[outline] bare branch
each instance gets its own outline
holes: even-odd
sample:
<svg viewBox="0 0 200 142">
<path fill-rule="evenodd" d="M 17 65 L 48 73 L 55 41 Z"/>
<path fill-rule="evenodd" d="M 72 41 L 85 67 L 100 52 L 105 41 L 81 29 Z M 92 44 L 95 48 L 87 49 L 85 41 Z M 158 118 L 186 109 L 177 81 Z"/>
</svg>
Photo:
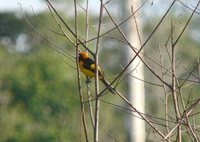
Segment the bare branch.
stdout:
<svg viewBox="0 0 200 142">
<path fill-rule="evenodd" d="M 79 65 L 79 61 L 78 56 L 79 58 L 78 54 L 79 56 L 79 48 L 78 44 L 77 44 L 79 40 L 78 39 L 78 25 L 77 10 L 77 4 L 76 0 L 74 0 L 74 4 L 75 16 L 75 29 L 76 45 L 77 45 L 76 48 L 76 60 L 77 70 L 78 84 L 80 99 L 81 108 L 81 112 L 82 122 L 84 127 L 85 137 L 86 142 L 88 142 L 89 141 L 88 136 L 88 132 L 87 127 L 85 114 L 84 103 L 83 96 L 81 88 L 80 74 Z"/>
</svg>

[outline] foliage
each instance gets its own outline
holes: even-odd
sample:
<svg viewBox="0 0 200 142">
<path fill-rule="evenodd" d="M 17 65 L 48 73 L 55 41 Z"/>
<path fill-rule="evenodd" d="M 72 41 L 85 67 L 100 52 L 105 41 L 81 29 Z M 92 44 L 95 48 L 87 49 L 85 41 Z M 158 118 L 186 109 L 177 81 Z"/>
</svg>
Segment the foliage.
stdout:
<svg viewBox="0 0 200 142">
<path fill-rule="evenodd" d="M 75 58 L 75 44 L 79 44 L 80 50 L 85 50 L 83 45 L 79 43 L 75 43 L 75 36 L 71 33 L 75 31 L 75 24 L 74 15 L 67 14 L 60 12 L 54 20 L 51 12 L 34 15 L 25 15 L 27 19 L 17 18 L 12 14 L 5 14 L 0 15 L 5 21 L 0 21 L 0 28 L 2 32 L 2 36 L 0 48 L 0 110 L 0 141 L 12 142 L 31 141 L 47 142 L 56 141 L 77 141 L 84 140 L 84 131 L 81 119 L 81 108 L 80 104 L 84 104 L 86 119 L 85 123 L 88 129 L 88 135 L 89 139 L 93 139 L 95 129 L 93 129 L 89 116 L 89 103 L 86 96 L 86 84 L 82 82 L 81 90 L 83 91 L 83 98 L 84 102 L 80 102 L 80 98 L 78 91 Z M 161 17 L 157 17 L 151 22 L 146 21 L 144 39 L 148 39 L 145 46 L 145 52 L 140 54 L 148 66 L 145 67 L 146 106 L 146 110 L 145 114 L 138 112 L 129 102 L 126 95 L 119 94 L 115 97 L 108 95 L 95 99 L 94 80 L 92 81 L 90 90 L 93 98 L 91 106 L 96 106 L 96 99 L 100 102 L 99 141 L 114 141 L 115 138 L 120 141 L 128 141 L 126 129 L 127 114 L 135 117 L 131 112 L 136 111 L 142 118 L 146 122 L 148 134 L 147 139 L 153 141 L 164 138 L 167 133 L 172 129 L 182 120 L 180 127 L 182 132 L 187 131 L 190 123 L 185 124 L 185 120 L 192 122 L 199 119 L 198 111 L 194 109 L 193 114 L 186 119 L 185 109 L 200 99 L 198 95 L 199 89 L 198 83 L 199 69 L 194 65 L 197 61 L 193 53 L 199 55 L 199 41 L 195 38 L 193 34 L 198 26 L 198 21 L 194 17 L 195 23 L 190 23 L 194 30 L 186 30 L 181 38 L 176 45 L 175 56 L 172 60 L 172 43 L 180 34 L 183 30 L 183 28 L 188 19 L 187 14 L 180 18 L 173 14 L 173 8 L 166 21 L 161 21 Z M 121 34 L 117 26 L 113 28 L 111 25 L 103 27 L 101 32 L 107 32 L 107 28 L 116 29 L 101 37 L 101 53 L 107 54 L 100 54 L 100 63 L 105 71 L 111 72 L 106 74 L 108 79 L 123 70 L 127 63 L 123 53 L 125 47 L 134 49 L 133 45 L 127 43 L 128 39 L 123 38 L 123 29 Z M 78 36 L 79 40 L 84 41 L 86 22 L 83 12 L 78 15 Z M 25 34 L 27 38 L 28 50 L 17 50 L 15 43 L 18 39 L 20 34 Z M 127 71 L 116 81 L 117 89 L 126 94 L 127 85 L 125 81 L 128 71 Z M 89 40 L 97 35 L 98 26 L 89 25 Z M 96 39 L 86 44 L 92 53 L 98 45 Z M 155 27 L 155 19 L 162 23 L 156 30 L 152 37 L 149 36 Z M 190 132 L 180 134 L 184 141 L 189 141 Z M 91 17 L 89 23 L 94 23 L 98 24 L 99 17 Z M 102 16 L 102 23 L 112 21 L 110 17 Z M 71 29 L 71 31 L 67 29 L 65 24 L 58 18 L 60 15 Z M 177 131 L 168 139 L 176 139 Z M 180 106 L 180 115 L 174 110 Z M 5 38 L 13 42 L 5 42 Z M 86 80 L 82 76 L 80 80 Z M 93 108 L 97 113 L 97 107 Z M 177 82 L 172 84 L 173 79 Z M 178 96 L 178 100 L 173 96 Z M 59 21 L 62 24 L 58 26 Z M 32 25 L 28 25 L 29 21 Z M 190 78 L 186 78 L 189 74 Z M 82 10 L 83 7 L 78 7 Z M 159 137 L 155 136 L 158 133 Z M 70 42 L 71 39 L 74 43 Z"/>
<path fill-rule="evenodd" d="M 47 45 L 48 42 L 42 38 L 29 27 L 23 18 L 21 19 L 16 18 L 13 14 L 8 14 L 10 18 L 7 22 L 7 28 L 18 20 L 23 24 L 17 24 L 12 27 L 16 30 L 11 31 L 7 31 L 7 37 L 13 39 L 12 43 L 2 43 L 0 46 L 0 61 L 1 65 L 0 72 L 0 125 L 1 123 L 0 132 L 0 141 L 11 142 L 16 142 L 27 141 L 31 142 L 72 141 L 78 141 L 85 138 L 79 138 L 82 132 L 82 128 L 80 120 L 80 105 L 77 86 L 76 74 L 76 69 L 71 67 L 76 64 L 52 49 L 52 46 Z M 55 31 L 59 31 L 54 23 L 51 16 L 45 13 L 40 14 L 35 16 L 26 15 L 35 27 L 39 31 L 48 39 L 64 49 L 65 50 L 73 53 L 74 49 L 66 39 L 49 30 L 48 27 Z M 119 136 L 119 139 L 126 140 L 126 133 L 123 121 L 118 125 L 116 126 L 110 116 L 115 115 L 117 119 L 113 120 L 118 124 L 118 120 L 123 120 L 124 116 L 119 114 L 120 112 L 113 111 L 112 107 L 106 104 L 102 109 L 103 116 L 102 119 L 102 128 L 111 129 L 115 135 L 119 135 L 118 129 L 120 129 L 125 132 Z M 16 50 L 15 42 L 20 34 L 23 33 L 26 28 L 27 43 L 29 48 L 25 51 L 21 50 L 20 51 Z M 107 133 L 101 131 L 102 141 L 110 140 Z M 110 96 L 101 98 L 109 101 Z M 84 97 L 86 88 L 83 81 Z M 15 33 L 15 38 L 10 37 L 14 31 Z M 51 25 L 47 27 L 45 23 L 49 23 L 51 21 Z M 86 102 L 86 113 L 88 113 L 88 106 Z M 92 133 L 92 127 L 89 127 L 89 133 Z M 94 93 L 93 88 L 90 93 Z M 90 121 L 89 116 L 86 121 Z M 95 87 L 91 84 L 91 88 Z"/>
<path fill-rule="evenodd" d="M 12 53 L 8 52 L 5 47 L 1 47 L 1 61 L 2 65 L 0 70 L 1 90 L 1 98 L 3 99 L 1 102 L 1 123 L 5 127 L 1 127 L 1 141 L 56 141 L 57 137 L 58 137 L 57 133 L 61 126 L 61 117 L 70 118 L 63 120 L 67 123 L 71 124 L 72 121 L 79 121 L 78 115 L 79 107 L 77 94 L 75 82 L 71 69 L 67 68 L 66 64 L 59 58 L 55 52 L 51 50 L 46 47 L 35 47 L 34 51 L 25 54 L 17 53 L 16 52 Z M 68 131 L 75 129 L 74 126 L 72 128 L 68 128 Z M 78 133 L 73 133 L 72 136 L 77 135 L 78 138 Z M 79 127 L 80 124 L 74 123 L 78 125 L 75 127 Z"/>
<path fill-rule="evenodd" d="M 12 13 L 1 13 L 0 15 L 0 19 L 3 19 L 0 22 L 0 38 L 7 37 L 11 38 L 11 40 L 16 40 L 17 37 L 19 33 L 24 31 L 24 28 L 25 24 L 23 20 L 21 19 L 16 18 L 16 16 Z"/>
</svg>

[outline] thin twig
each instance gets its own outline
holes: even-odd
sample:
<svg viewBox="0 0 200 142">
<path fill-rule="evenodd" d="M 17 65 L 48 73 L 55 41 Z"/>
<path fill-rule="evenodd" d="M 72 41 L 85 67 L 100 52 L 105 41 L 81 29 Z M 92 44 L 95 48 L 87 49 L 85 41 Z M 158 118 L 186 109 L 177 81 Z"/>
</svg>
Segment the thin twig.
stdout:
<svg viewBox="0 0 200 142">
<path fill-rule="evenodd" d="M 88 100 L 91 100 L 91 95 L 90 86 L 90 82 L 89 77 L 86 76 L 86 82 L 87 90 L 88 102 L 90 115 L 91 123 L 94 131 L 95 127 L 94 120 L 93 112 L 93 109 L 91 101 Z M 86 25 L 85 30 L 86 28 L 85 37 L 85 41 L 89 40 L 88 39 L 89 33 L 89 0 L 86 0 L 86 9 L 85 7 L 86 20 L 85 27 Z M 85 42 L 86 47 L 87 46 L 87 42 Z M 87 50 L 86 51 L 87 53 Z"/>
<path fill-rule="evenodd" d="M 163 88 L 165 96 L 165 120 L 166 130 L 169 134 L 169 119 L 168 115 L 169 115 L 168 105 L 169 105 L 168 103 L 169 99 L 168 101 L 169 97 L 169 94 L 168 96 L 166 89 L 167 91 L 166 86 L 167 85 L 163 84 Z M 161 66 L 161 76 L 163 80 L 165 80 L 164 69 L 163 71 L 163 66 Z M 163 63 L 163 56 L 162 56 L 160 48 L 159 47 L 160 59 L 162 65 Z M 170 135 L 168 138 L 169 142 L 170 140 Z"/>
<path fill-rule="evenodd" d="M 99 73 L 98 68 L 99 70 L 98 66 L 98 62 L 99 48 L 99 44 L 100 38 L 99 38 L 101 30 L 102 19 L 103 11 L 103 0 L 100 0 L 100 6 L 99 21 L 97 36 L 96 48 L 95 57 L 95 66 L 96 64 L 95 73 L 95 88 L 96 94 L 95 109 L 95 122 L 94 137 L 94 142 L 98 142 L 99 140 L 99 114 L 100 108 L 99 93 L 99 82 L 98 71 Z"/>
<path fill-rule="evenodd" d="M 67 52 L 61 48 L 53 42 L 47 38 L 38 30 L 37 29 L 37 28 L 33 26 L 31 22 L 30 22 L 26 16 L 23 11 L 20 3 L 19 2 L 20 6 L 20 9 L 23 16 L 26 21 L 26 22 L 32 30 L 33 30 L 39 35 L 41 39 L 43 39 L 42 41 L 54 50 L 64 56 L 72 61 L 75 61 L 70 58 L 70 57 L 74 58 L 75 60 L 75 58 L 71 53 Z"/>
<path fill-rule="evenodd" d="M 140 7 L 136 10 L 133 12 L 135 13 L 133 13 L 120 23 L 113 28 L 100 35 L 99 36 L 99 37 L 103 37 L 103 36 L 108 34 L 109 33 L 113 31 L 125 23 L 132 18 L 134 14 L 135 14 L 145 5 L 148 0 L 145 0 L 144 3 L 142 3 Z M 95 38 L 90 39 L 87 41 L 85 42 L 90 42 L 97 39 L 97 37 L 93 37 Z"/>
<path fill-rule="evenodd" d="M 173 36 L 171 36 L 171 41 L 172 49 L 171 54 L 172 52 L 172 57 L 171 61 L 172 59 L 171 65 L 172 63 L 172 88 L 171 88 L 173 99 L 174 108 L 176 116 L 177 123 L 179 123 L 180 115 L 177 96 L 176 89 L 176 68 L 175 64 L 176 66 L 175 59 L 175 46 L 172 45 L 174 45 L 173 42 L 174 44 L 173 40 Z M 177 137 L 176 141 L 178 142 L 182 142 L 181 126 L 182 125 L 178 125 L 177 133 Z M 171 32 L 172 34 L 170 35 L 173 35 L 173 28 L 171 28 Z M 173 27 L 173 23 L 171 21 L 171 27 Z"/>
<path fill-rule="evenodd" d="M 120 72 L 116 78 L 110 83 L 111 85 L 125 72 L 135 59 L 137 57 L 141 58 L 140 59 L 144 64 L 158 79 L 165 84 L 170 88 L 171 88 L 171 86 L 165 82 L 150 68 L 139 55 L 142 50 L 147 43 L 151 38 L 162 22 L 166 16 L 169 12 L 171 8 L 174 4 L 177 1 L 175 0 L 174 0 L 166 12 L 157 25 L 150 35 L 148 37 L 144 43 L 142 45 L 138 51 L 135 51 L 133 47 L 126 37 L 122 31 L 119 27 L 117 27 L 117 25 L 113 18 L 106 7 L 104 5 L 104 9 L 105 9 L 107 13 L 114 25 L 115 25 L 120 33 L 131 48 L 132 48 L 136 55 L 134 56 L 124 69 L 124 70 Z"/>
<path fill-rule="evenodd" d="M 126 99 L 120 92 L 116 91 L 117 94 L 122 100 L 126 102 L 126 104 L 128 104 L 133 110 L 134 111 L 148 124 L 149 124 L 152 129 L 153 129 L 163 138 L 166 136 L 156 127 L 142 114 Z"/>
<path fill-rule="evenodd" d="M 194 11 L 194 9 L 190 8 L 188 5 L 183 2 L 179 0 L 177 1 L 183 5 L 183 6 L 192 11 Z M 200 12 L 195 11 L 195 13 L 200 14 Z"/>
<path fill-rule="evenodd" d="M 64 36 L 75 46 L 77 45 L 74 43 L 74 42 L 67 34 L 64 30 L 62 26 L 53 13 L 51 8 L 49 4 L 47 4 L 49 10 L 54 20 L 57 24 L 58 26 L 61 30 Z"/>
<path fill-rule="evenodd" d="M 184 27 L 178 37 L 173 44 L 174 47 L 178 42 L 182 36 L 188 26 L 190 22 L 198 7 L 200 3 L 200 1 L 198 1 L 197 6 L 196 4 L 194 11 L 193 9 L 192 13 L 186 23 Z"/>
<path fill-rule="evenodd" d="M 54 12 L 59 19 L 64 25 L 71 34 L 75 37 L 77 36 L 69 26 L 66 24 L 64 20 L 58 13 L 49 0 L 46 0 L 47 2 Z M 86 46 L 85 46 L 84 42 L 83 42 L 77 37 L 78 39 L 78 44 L 77 42 L 78 46 L 80 44 L 86 49 L 90 52 L 90 55 L 91 53 L 94 57 L 94 53 Z"/>
<path fill-rule="evenodd" d="M 77 4 L 76 0 L 74 0 L 74 4 L 75 16 L 75 28 L 76 46 L 77 44 L 76 49 L 76 58 L 77 72 L 78 80 L 79 94 L 80 98 L 81 110 L 81 114 L 83 126 L 84 127 L 85 137 L 86 142 L 90 141 L 89 140 L 88 137 L 88 133 L 85 114 L 84 104 L 83 95 L 81 89 L 80 74 L 78 57 L 79 53 L 79 47 L 77 43 L 78 43 L 78 25 L 77 10 L 77 6 L 76 2 Z"/>
</svg>

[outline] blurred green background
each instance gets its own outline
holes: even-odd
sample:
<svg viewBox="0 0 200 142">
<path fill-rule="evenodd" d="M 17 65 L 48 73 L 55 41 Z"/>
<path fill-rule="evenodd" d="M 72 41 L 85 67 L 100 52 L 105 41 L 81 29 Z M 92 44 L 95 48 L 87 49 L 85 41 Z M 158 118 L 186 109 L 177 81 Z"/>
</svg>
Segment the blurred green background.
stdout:
<svg viewBox="0 0 200 142">
<path fill-rule="evenodd" d="M 72 61 L 56 51 L 52 47 L 57 48 L 59 47 L 63 49 L 63 55 L 65 51 L 75 55 L 75 49 L 66 38 L 59 35 L 51 31 L 50 29 L 61 33 L 57 25 L 54 21 L 49 11 L 44 11 L 35 13 L 23 11 L 23 3 L 22 5 L 22 10 L 28 19 L 38 31 L 44 35 L 49 41 L 46 42 L 38 33 L 31 29 L 24 18 L 19 6 L 17 12 L 4 12 L 0 13 L 0 66 L 1 64 L 0 73 L 0 142 L 31 142 L 80 141 L 85 139 L 83 129 L 80 110 L 80 101 L 78 92 L 76 71 L 75 66 L 75 59 L 72 58 Z M 101 124 L 100 141 L 106 141 L 112 138 L 102 129 L 110 129 L 114 135 L 123 141 L 127 141 L 127 137 L 124 125 L 124 121 L 118 121 L 124 119 L 124 116 L 117 112 L 112 107 L 107 104 L 107 105 L 102 106 Z M 93 133 L 89 115 L 88 105 L 86 104 L 86 115 L 90 139 L 92 139 Z M 64 13 L 59 12 L 73 29 L 73 14 L 66 18 Z M 83 93 L 86 102 L 86 94 L 85 76 L 82 75 Z M 80 14 L 80 21 L 84 22 L 84 18 L 82 14 Z M 94 85 L 91 85 L 91 93 L 94 94 Z M 80 28 L 84 29 L 84 24 L 79 23 Z M 50 41 L 58 46 L 49 45 Z M 110 95 L 103 98 L 111 99 Z M 118 118 L 113 120 L 112 116 Z M 95 21 L 95 17 L 90 19 Z M 92 42 L 90 46 L 94 46 Z"/>
<path fill-rule="evenodd" d="M 64 56 L 53 49 L 49 42 L 42 39 L 38 33 L 32 30 L 23 17 L 19 7 L 17 12 L 1 12 L 0 15 L 0 106 L 0 142 L 50 142 L 61 141 L 63 142 L 72 141 L 76 142 L 84 139 L 83 125 L 81 125 L 80 102 L 78 92 L 76 72 L 75 66 L 75 62 Z M 106 132 L 108 131 L 117 139 L 124 142 L 128 141 L 127 126 L 127 112 L 117 108 L 110 103 L 119 104 L 117 105 L 125 106 L 120 99 L 109 94 L 104 96 L 101 101 L 100 122 L 100 142 L 112 141 L 114 139 Z M 177 28 L 173 37 L 177 37 L 188 17 L 189 12 L 185 13 L 185 8 L 179 9 L 172 9 L 168 21 L 164 22 L 153 37 L 148 43 L 144 52 L 147 56 L 159 62 L 161 58 L 158 56 L 159 50 L 163 57 L 163 62 L 166 68 L 170 68 L 170 60 L 166 51 L 166 42 L 170 33 L 170 19 L 172 19 Z M 199 47 L 200 43 L 200 39 L 199 29 L 200 21 L 195 17 L 178 44 L 177 55 L 178 60 L 177 65 L 177 75 L 184 79 L 188 73 L 184 68 L 192 69 L 196 63 L 200 53 Z M 107 36 L 103 38 L 101 53 L 107 53 L 103 55 L 100 53 L 100 63 L 105 71 L 108 78 L 108 80 L 121 71 L 123 65 L 127 62 L 123 55 L 125 45 L 119 41 L 121 37 L 115 30 Z M 48 10 L 36 13 L 30 12 L 25 13 L 28 19 L 35 27 L 40 32 L 48 39 L 60 47 L 65 51 L 75 55 L 75 51 L 71 43 L 63 37 L 51 31 L 50 28 L 59 33 L 61 33 Z M 151 87 L 153 86 L 145 83 L 146 91 L 146 112 L 155 116 L 163 115 L 164 104 L 162 100 L 165 98 L 163 88 Z M 160 19 L 161 15 L 155 15 L 153 20 L 145 11 L 141 17 L 148 22 L 143 22 L 144 39 L 148 37 L 155 25 Z M 193 87 L 193 98 L 198 98 L 199 87 L 198 83 L 190 83 L 189 81 L 187 89 L 183 92 L 185 99 Z M 67 13 L 62 9 L 60 13 L 68 24 L 74 28 L 74 18 L 72 13 Z M 93 14 L 90 19 L 91 23 L 90 36 L 95 36 L 98 18 Z M 79 22 L 80 35 L 84 36 L 85 30 L 84 22 L 85 21 L 83 12 L 79 16 Z M 89 116 L 88 105 L 86 102 L 86 113 L 90 139 L 92 139 L 92 128 Z M 145 70 L 145 80 L 151 82 L 158 83 L 157 79 L 153 77 L 149 71 Z M 119 88 L 122 93 L 126 93 L 126 82 L 121 82 Z M 82 78 L 83 91 L 86 99 L 86 88 L 84 74 Z M 90 42 L 87 46 L 93 50 L 96 42 Z M 154 68 L 154 64 L 148 58 L 144 57 L 149 64 Z M 109 26 L 103 25 L 103 31 L 106 31 Z M 150 137 L 148 141 L 154 141 L 156 137 Z M 91 92 L 94 93 L 94 87 L 91 83 Z M 111 22 L 105 17 L 105 23 Z M 160 71 L 155 64 L 155 70 Z M 198 74 L 197 68 L 193 74 Z"/>
</svg>

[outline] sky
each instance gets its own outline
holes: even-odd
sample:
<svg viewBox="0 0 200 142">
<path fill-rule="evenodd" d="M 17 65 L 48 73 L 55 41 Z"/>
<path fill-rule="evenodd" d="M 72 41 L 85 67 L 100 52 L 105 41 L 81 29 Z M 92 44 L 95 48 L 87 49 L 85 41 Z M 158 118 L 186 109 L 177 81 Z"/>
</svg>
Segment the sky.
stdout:
<svg viewBox="0 0 200 142">
<path fill-rule="evenodd" d="M 33 9 L 35 13 L 48 9 L 47 8 L 47 6 L 45 2 L 42 2 L 42 0 L 0 0 L 0 12 L 17 12 L 15 11 L 20 12 L 20 4 L 22 7 L 23 11 L 33 13 Z M 150 17 L 157 15 L 162 16 L 166 11 L 170 4 L 174 0 L 170 0 L 163 2 L 163 0 L 148 0 L 148 1 L 144 8 L 142 8 L 142 15 L 144 15 L 144 17 L 149 17 L 147 18 L 153 19 Z M 99 12 L 99 0 L 89 0 L 89 8 L 92 13 L 98 14 Z M 197 0 L 189 0 L 191 1 L 185 0 L 180 0 L 183 2 L 189 6 L 189 7 L 194 8 L 195 3 L 196 5 Z M 67 9 L 69 5 L 65 4 L 63 4 L 59 5 L 59 8 L 62 9 L 66 10 Z M 176 6 L 179 5 L 178 7 L 184 7 L 177 2 Z M 122 0 L 120 0 L 115 0 L 115 2 L 118 2 Z M 84 4 L 80 4 L 83 6 L 84 8 Z M 55 6 L 58 8 L 58 5 Z M 178 11 L 178 8 L 175 9 Z"/>
<path fill-rule="evenodd" d="M 16 11 L 20 12 L 20 4 L 21 4 L 23 11 L 27 11 L 31 13 L 33 12 L 32 9 L 36 12 L 36 13 L 41 11 L 47 9 L 47 6 L 45 2 L 40 2 L 43 0 L 0 0 L 0 12 L 5 12 L 12 11 L 10 12 Z M 152 12 L 152 6 L 154 9 L 159 9 L 159 12 L 162 16 L 162 14 L 166 9 L 168 6 L 166 2 L 164 3 L 158 3 L 163 0 L 149 0 L 147 6 L 146 8 L 145 6 L 146 11 L 149 11 L 150 8 L 150 10 L 152 15 L 158 14 L 157 11 L 158 10 L 153 10 Z M 99 1 L 97 0 L 89 0 L 89 4 L 90 10 L 94 13 L 98 14 L 99 5 Z M 65 10 L 67 8 L 63 6 L 65 5 L 61 5 L 64 7 Z M 153 4 L 151 7 L 151 3 L 153 3 Z M 119 0 L 114 0 L 117 1 L 121 1 Z M 168 1 L 169 4 L 169 1 L 173 1 L 171 0 Z M 160 8 L 161 6 L 162 8 L 162 9 Z M 147 12 L 148 15 L 149 12 Z M 67 6 L 66 4 L 65 6 Z"/>
<path fill-rule="evenodd" d="M 41 0 L 0 0 L 0 12 L 11 11 L 20 11 L 20 7 L 19 3 L 21 4 L 23 9 L 27 11 L 27 10 L 31 10 L 32 8 L 30 7 L 33 7 L 35 11 L 39 11 L 44 9 L 45 7 L 46 9 L 46 5 L 45 3 L 41 3 Z"/>
<path fill-rule="evenodd" d="M 47 6 L 45 2 L 41 2 L 41 0 L 0 0 L 0 12 L 17 11 L 21 12 L 20 11 L 20 3 L 24 12 L 25 11 L 32 12 L 32 10 L 33 8 L 35 12 L 41 11 L 47 9 Z M 96 11 L 99 6 L 99 2 L 95 0 L 94 2 L 94 0 L 90 0 L 89 2 L 89 6 L 91 10 Z"/>
<path fill-rule="evenodd" d="M 0 0 L 0 12 L 9 11 L 15 11 L 21 9 L 18 7 L 20 7 L 18 3 L 20 3 L 25 11 L 26 10 L 32 11 L 32 8 L 30 7 L 33 7 L 35 11 L 39 11 L 47 8 L 45 2 L 42 3 L 41 0 Z M 164 2 L 161 0 L 149 0 L 150 3 L 154 4 L 154 6 L 158 6 L 157 5 L 159 2 L 159 7 L 161 6 L 160 4 L 166 4 L 170 2 L 170 4 L 172 0 L 170 0 L 167 2 L 162 3 Z M 88 1 L 90 2 L 90 7 L 95 9 L 96 7 L 97 9 L 98 4 L 98 0 L 92 0 Z M 195 5 L 195 4 L 197 0 L 191 0 L 189 4 L 188 2 L 190 1 L 182 0 L 185 4 L 187 2 L 189 7 L 190 6 Z M 162 6 L 163 7 L 163 5 Z"/>
<path fill-rule="evenodd" d="M 36 11 L 36 13 L 41 11 L 47 9 L 47 6 L 45 2 L 41 2 L 41 0 L 0 0 L 0 12 L 14 12 L 12 11 L 17 12 L 15 11 L 20 12 L 20 4 L 22 7 L 23 11 L 24 11 L 28 12 L 27 11 L 31 13 L 33 13 L 33 9 L 35 13 Z M 90 11 L 91 11 L 96 14 L 100 13 L 99 12 L 99 1 L 97 0 L 89 0 L 89 5 Z M 153 1 L 155 3 L 156 3 L 161 0 L 149 0 L 149 3 Z M 149 6 L 144 9 L 153 8 L 150 5 L 151 4 L 148 4 Z M 65 9 L 67 8 L 63 6 L 65 5 L 62 5 L 64 10 Z M 114 0 L 117 1 L 121 1 L 119 0 Z M 156 5 L 153 6 L 156 7 Z M 65 6 L 67 6 L 66 4 Z"/>
</svg>

